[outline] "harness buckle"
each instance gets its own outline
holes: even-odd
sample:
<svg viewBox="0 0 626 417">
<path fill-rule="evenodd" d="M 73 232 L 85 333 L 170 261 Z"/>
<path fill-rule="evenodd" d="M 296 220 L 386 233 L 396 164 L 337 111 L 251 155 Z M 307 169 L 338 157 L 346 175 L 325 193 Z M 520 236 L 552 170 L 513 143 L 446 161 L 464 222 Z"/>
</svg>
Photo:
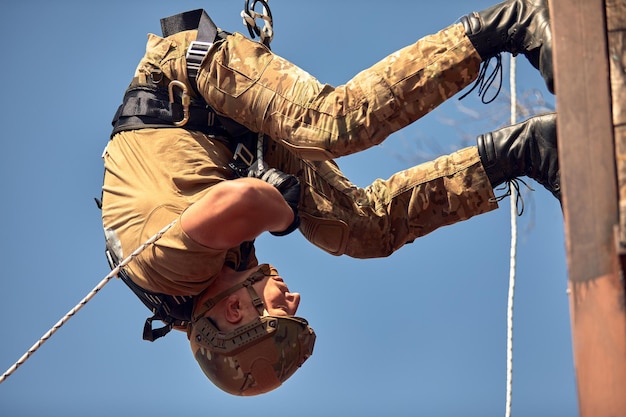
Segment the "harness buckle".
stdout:
<svg viewBox="0 0 626 417">
<path fill-rule="evenodd" d="M 174 88 L 177 87 L 181 89 L 182 93 L 181 100 L 183 108 L 183 116 L 182 120 L 178 121 L 174 121 L 173 124 L 178 127 L 184 126 L 188 122 L 189 118 L 189 110 L 191 99 L 188 94 L 188 90 L 186 85 L 182 82 L 177 80 L 173 80 L 168 84 L 169 99 L 170 103 L 174 105 Z"/>
<path fill-rule="evenodd" d="M 204 58 L 207 54 L 210 48 L 213 44 L 213 42 L 207 42 L 199 41 L 195 40 L 190 43 L 186 54 L 187 70 L 189 77 L 195 80 L 199 71 L 202 62 Z"/>
<path fill-rule="evenodd" d="M 239 143 L 236 148 L 233 154 L 233 160 L 236 161 L 239 157 L 249 168 L 253 164 L 254 160 L 254 156 L 250 150 L 242 143 Z"/>
</svg>

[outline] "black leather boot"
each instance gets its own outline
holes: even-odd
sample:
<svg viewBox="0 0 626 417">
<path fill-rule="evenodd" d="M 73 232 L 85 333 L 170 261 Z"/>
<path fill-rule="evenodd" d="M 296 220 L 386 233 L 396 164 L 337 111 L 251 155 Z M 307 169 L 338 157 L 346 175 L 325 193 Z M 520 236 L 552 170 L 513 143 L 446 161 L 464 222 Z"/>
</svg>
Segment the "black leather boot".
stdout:
<svg viewBox="0 0 626 417">
<path fill-rule="evenodd" d="M 521 123 L 503 128 L 499 130 L 478 136 L 477 141 L 478 152 L 491 184 L 494 188 L 503 183 L 521 176 L 526 176 L 536 180 L 560 200 L 560 176 L 557 149 L 556 124 L 556 113 L 550 113 L 531 118 Z"/>
<path fill-rule="evenodd" d="M 524 54 L 534 67 L 538 69 L 543 77 L 550 92 L 554 93 L 553 78 L 552 45 L 552 38 L 548 5 L 548 0 L 508 0 L 479 12 L 474 12 L 460 19 L 470 40 L 484 61 L 503 52 L 509 52 L 515 55 L 519 53 Z"/>
</svg>

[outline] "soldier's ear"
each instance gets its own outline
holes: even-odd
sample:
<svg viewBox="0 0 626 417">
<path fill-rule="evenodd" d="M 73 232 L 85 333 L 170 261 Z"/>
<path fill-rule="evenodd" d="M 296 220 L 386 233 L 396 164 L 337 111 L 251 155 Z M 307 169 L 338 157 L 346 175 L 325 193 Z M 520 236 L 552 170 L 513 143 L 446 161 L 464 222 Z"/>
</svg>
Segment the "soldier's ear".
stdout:
<svg viewBox="0 0 626 417">
<path fill-rule="evenodd" d="M 231 294 L 225 301 L 225 309 L 224 314 L 226 319 L 228 323 L 233 324 L 237 324 L 242 321 L 243 317 L 243 311 L 240 297 L 236 294 Z"/>
</svg>

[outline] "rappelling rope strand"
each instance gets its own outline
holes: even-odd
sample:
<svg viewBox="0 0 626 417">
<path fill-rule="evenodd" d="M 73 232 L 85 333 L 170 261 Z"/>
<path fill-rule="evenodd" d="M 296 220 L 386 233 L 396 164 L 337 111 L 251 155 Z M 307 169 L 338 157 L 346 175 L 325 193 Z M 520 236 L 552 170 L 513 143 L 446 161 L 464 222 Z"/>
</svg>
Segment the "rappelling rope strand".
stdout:
<svg viewBox="0 0 626 417">
<path fill-rule="evenodd" d="M 163 234 L 173 226 L 178 220 L 174 220 L 149 239 L 126 258 L 105 277 L 95 288 L 61 319 L 46 333 L 14 364 L 0 377 L 0 384 L 6 379 L 26 361 L 60 328 L 77 312 L 88 302 L 114 277 L 118 274 L 121 268 L 129 263 L 144 250 L 149 246 L 161 238 Z"/>
<path fill-rule="evenodd" d="M 517 232 L 517 223 L 518 211 L 515 199 L 510 198 L 511 210 L 510 216 L 511 220 L 511 236 L 510 259 L 510 268 L 508 298 L 507 319 L 507 369 L 506 392 L 506 400 L 505 417 L 511 417 L 512 395 L 513 350 L 513 312 L 515 284 L 516 256 Z M 510 65 L 511 115 L 511 125 L 515 124 L 517 119 L 516 108 L 516 64 L 515 57 L 511 54 Z M 519 188 L 516 192 L 519 194 Z"/>
<path fill-rule="evenodd" d="M 264 149 L 264 135 L 261 133 L 259 133 L 257 139 L 257 144 L 256 155 L 257 159 L 256 161 L 257 167 L 257 171 L 260 172 L 266 169 L 267 165 L 264 161 L 264 155 L 263 157 Z"/>
</svg>

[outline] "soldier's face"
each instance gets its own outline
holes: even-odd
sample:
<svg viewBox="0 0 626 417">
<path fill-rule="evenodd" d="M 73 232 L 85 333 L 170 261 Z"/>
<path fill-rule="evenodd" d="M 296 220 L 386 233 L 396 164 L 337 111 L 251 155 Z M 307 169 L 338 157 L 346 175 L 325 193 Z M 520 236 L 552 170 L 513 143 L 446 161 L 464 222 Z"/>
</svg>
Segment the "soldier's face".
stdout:
<svg viewBox="0 0 626 417">
<path fill-rule="evenodd" d="M 265 303 L 265 307 L 269 314 L 273 316 L 292 316 L 296 314 L 300 301 L 300 294 L 295 292 L 290 292 L 288 287 L 283 279 L 273 267 L 270 267 L 271 271 L 271 275 L 266 276 L 260 281 L 254 284 L 254 288 Z"/>
</svg>

